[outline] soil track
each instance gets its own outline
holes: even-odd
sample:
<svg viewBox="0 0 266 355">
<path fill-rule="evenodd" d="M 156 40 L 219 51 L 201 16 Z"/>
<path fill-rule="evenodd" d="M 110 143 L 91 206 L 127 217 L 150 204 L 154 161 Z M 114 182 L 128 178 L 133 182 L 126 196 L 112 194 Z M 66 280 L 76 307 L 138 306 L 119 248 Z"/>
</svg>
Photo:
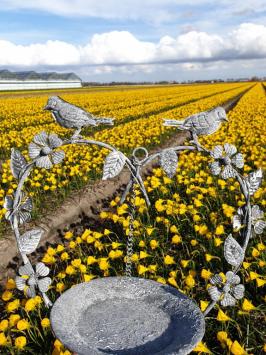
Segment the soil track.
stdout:
<svg viewBox="0 0 266 355">
<path fill-rule="evenodd" d="M 99 223 L 99 214 L 106 202 L 110 200 L 116 195 L 120 195 L 129 180 L 130 175 L 126 168 L 118 177 L 105 181 L 96 181 L 93 185 L 84 187 L 78 191 L 72 193 L 63 203 L 60 207 L 53 211 L 49 211 L 46 216 L 39 220 L 27 223 L 27 229 L 36 228 L 42 228 L 44 232 L 37 251 L 39 255 L 44 251 L 43 247 L 55 242 L 60 242 L 63 233 L 68 230 L 75 228 L 75 232 L 81 233 L 84 228 L 84 218 L 92 222 Z M 3 284 L 7 277 L 13 277 L 20 261 L 18 257 L 17 248 L 11 228 L 0 241 L 0 284 Z M 156 147 L 149 152 L 150 154 L 158 151 L 158 148 L 163 149 L 171 146 L 182 145 L 190 136 L 189 132 L 180 132 L 176 134 L 164 144 Z M 236 97 L 228 101 L 223 106 L 227 112 L 232 109 L 246 92 L 246 91 Z M 149 175 L 151 171 L 157 164 L 155 161 L 142 168 L 142 173 L 143 177 Z"/>
</svg>

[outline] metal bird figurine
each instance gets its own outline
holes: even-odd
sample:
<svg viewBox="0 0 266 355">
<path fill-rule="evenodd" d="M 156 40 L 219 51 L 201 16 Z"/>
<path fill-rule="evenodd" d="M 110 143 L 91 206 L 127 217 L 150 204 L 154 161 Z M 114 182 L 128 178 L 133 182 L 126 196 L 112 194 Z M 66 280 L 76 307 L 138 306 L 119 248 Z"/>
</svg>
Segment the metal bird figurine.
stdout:
<svg viewBox="0 0 266 355">
<path fill-rule="evenodd" d="M 51 96 L 48 100 L 47 104 L 43 109 L 51 111 L 53 117 L 58 124 L 63 127 L 68 128 L 76 128 L 76 130 L 71 138 L 74 139 L 80 137 L 79 133 L 83 127 L 92 126 L 97 126 L 101 124 L 114 125 L 112 118 L 99 117 L 99 118 L 88 112 L 79 107 L 69 103 L 61 98 L 57 96 Z"/>
<path fill-rule="evenodd" d="M 176 127 L 181 130 L 186 130 L 191 132 L 193 139 L 199 149 L 200 146 L 197 137 L 199 135 L 210 135 L 217 131 L 220 127 L 221 123 L 224 121 L 228 121 L 226 114 L 226 112 L 223 107 L 216 107 L 214 109 L 196 114 L 190 116 L 183 120 L 174 120 L 164 119 L 163 126 L 172 126 Z"/>
</svg>

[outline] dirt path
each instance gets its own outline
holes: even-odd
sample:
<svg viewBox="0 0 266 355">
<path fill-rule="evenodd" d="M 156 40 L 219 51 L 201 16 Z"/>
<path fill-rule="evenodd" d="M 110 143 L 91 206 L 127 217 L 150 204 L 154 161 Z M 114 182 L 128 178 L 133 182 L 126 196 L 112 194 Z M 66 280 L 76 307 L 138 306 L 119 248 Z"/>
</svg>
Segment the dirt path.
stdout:
<svg viewBox="0 0 266 355">
<path fill-rule="evenodd" d="M 130 175 L 127 169 L 124 169 L 118 177 L 105 181 L 96 181 L 93 185 L 84 187 L 78 191 L 72 193 L 65 200 L 61 206 L 54 210 L 48 212 L 46 216 L 39 220 L 27 223 L 27 230 L 33 228 L 42 228 L 44 232 L 37 251 L 42 251 L 44 246 L 46 246 L 50 243 L 59 242 L 62 234 L 70 228 L 79 225 L 85 215 L 87 219 L 94 221 L 99 221 L 99 213 L 108 200 L 112 199 L 116 195 L 120 195 L 129 180 Z M 2 284 L 7 277 L 13 277 L 15 269 L 20 261 L 18 257 L 17 249 L 13 233 L 11 228 L 0 241 L 0 284 Z M 164 144 L 151 150 L 150 154 L 160 149 L 183 144 L 185 140 L 191 135 L 187 132 L 179 132 L 170 139 Z M 235 106 L 244 93 L 229 101 L 223 105 L 227 112 Z M 142 171 L 143 178 L 152 172 L 151 171 L 158 163 L 152 162 L 145 167 Z"/>
</svg>

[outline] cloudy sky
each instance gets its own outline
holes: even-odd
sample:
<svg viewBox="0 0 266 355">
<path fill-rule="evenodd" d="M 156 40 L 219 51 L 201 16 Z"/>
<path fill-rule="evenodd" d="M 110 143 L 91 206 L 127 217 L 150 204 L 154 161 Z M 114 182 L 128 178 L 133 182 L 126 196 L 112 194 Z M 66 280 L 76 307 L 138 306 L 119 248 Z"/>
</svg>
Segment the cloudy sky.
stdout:
<svg viewBox="0 0 266 355">
<path fill-rule="evenodd" d="M 20 70 L 53 71 L 63 72 L 74 71 L 84 80 L 105 82 L 110 81 L 122 81 L 193 80 L 200 79 L 249 77 L 254 75 L 266 76 L 266 0 L 260 0 L 130 0 L 0 0 L 0 69 Z"/>
</svg>

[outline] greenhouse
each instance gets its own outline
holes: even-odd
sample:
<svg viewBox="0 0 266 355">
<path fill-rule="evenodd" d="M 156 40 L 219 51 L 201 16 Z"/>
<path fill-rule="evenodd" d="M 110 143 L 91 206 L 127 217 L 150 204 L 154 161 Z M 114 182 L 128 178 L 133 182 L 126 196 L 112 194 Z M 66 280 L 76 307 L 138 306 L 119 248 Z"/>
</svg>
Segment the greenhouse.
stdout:
<svg viewBox="0 0 266 355">
<path fill-rule="evenodd" d="M 77 88 L 82 87 L 82 83 L 80 78 L 76 74 L 72 73 L 58 73 L 54 72 L 42 73 L 38 73 L 34 71 L 14 72 L 7 70 L 0 70 L 0 91 L 15 90 L 26 90 L 43 89 L 66 88 Z"/>
</svg>

